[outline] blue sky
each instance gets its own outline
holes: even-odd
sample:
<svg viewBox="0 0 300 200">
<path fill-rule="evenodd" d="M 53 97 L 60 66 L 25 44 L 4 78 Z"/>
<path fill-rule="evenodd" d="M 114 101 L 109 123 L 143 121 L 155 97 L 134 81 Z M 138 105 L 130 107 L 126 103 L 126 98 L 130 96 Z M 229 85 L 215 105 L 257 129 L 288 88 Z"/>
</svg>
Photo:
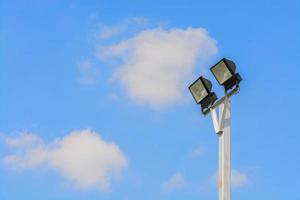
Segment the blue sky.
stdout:
<svg viewBox="0 0 300 200">
<path fill-rule="evenodd" d="M 212 81 L 218 96 L 222 96 L 222 90 L 209 72 L 209 67 L 223 57 L 234 60 L 243 79 L 240 93 L 232 98 L 232 166 L 234 171 L 232 199 L 299 199 L 300 164 L 298 142 L 300 138 L 297 130 L 300 95 L 299 86 L 300 6 L 300 1 L 186 1 L 46 1 L 11 1 L 1 0 L 0 5 L 0 100 L 0 159 L 0 199 L 6 200 L 25 199 L 105 199 L 109 200 L 172 199 L 217 199 L 217 188 L 214 179 L 218 164 L 218 139 L 213 130 L 210 117 L 203 117 L 186 88 L 195 78 L 203 74 Z"/>
</svg>

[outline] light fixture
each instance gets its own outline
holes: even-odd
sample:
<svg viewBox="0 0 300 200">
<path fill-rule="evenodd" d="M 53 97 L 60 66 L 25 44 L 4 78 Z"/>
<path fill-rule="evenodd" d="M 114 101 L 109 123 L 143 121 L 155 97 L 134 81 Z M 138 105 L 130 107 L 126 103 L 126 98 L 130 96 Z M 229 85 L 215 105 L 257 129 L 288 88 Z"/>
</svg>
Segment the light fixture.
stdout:
<svg viewBox="0 0 300 200">
<path fill-rule="evenodd" d="M 197 104 L 200 104 L 203 112 L 207 109 L 212 105 L 214 104 L 214 103 L 217 99 L 217 97 L 214 92 L 211 92 L 212 86 L 211 82 L 207 79 L 201 76 L 189 86 L 189 89 L 191 93 Z"/>
<path fill-rule="evenodd" d="M 242 79 L 240 75 L 237 73 L 235 73 L 236 69 L 236 66 L 234 62 L 228 59 L 224 58 L 222 59 L 210 69 L 213 74 L 220 85 L 223 85 L 225 89 L 225 91 L 227 91 L 235 86 L 238 86 Z"/>
<path fill-rule="evenodd" d="M 231 103 L 230 98 L 239 92 L 239 84 L 242 79 L 240 75 L 236 72 L 236 66 L 234 62 L 225 58 L 223 58 L 216 64 L 210 69 L 220 85 L 223 85 L 225 89 L 225 95 L 217 101 L 215 93 L 211 92 L 212 86 L 210 81 L 202 77 L 199 78 L 188 87 L 197 104 L 201 104 L 202 113 L 205 117 L 210 113 L 212 118 L 213 126 L 215 131 L 218 135 L 219 141 L 219 200 L 230 200 L 231 182 L 231 167 L 230 155 L 231 115 Z"/>
</svg>

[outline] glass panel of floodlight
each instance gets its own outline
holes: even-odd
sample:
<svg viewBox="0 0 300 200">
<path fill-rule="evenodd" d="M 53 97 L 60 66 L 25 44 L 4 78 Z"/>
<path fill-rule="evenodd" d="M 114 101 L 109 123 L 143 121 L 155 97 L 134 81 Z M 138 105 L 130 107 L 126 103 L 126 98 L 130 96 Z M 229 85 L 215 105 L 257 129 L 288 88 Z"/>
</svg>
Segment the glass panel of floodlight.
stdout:
<svg viewBox="0 0 300 200">
<path fill-rule="evenodd" d="M 220 85 L 221 83 L 221 85 L 225 82 L 230 78 L 232 77 L 232 75 L 228 68 L 227 67 L 224 61 L 222 61 L 219 63 L 211 69 L 212 72 L 216 78 Z"/>
<path fill-rule="evenodd" d="M 200 103 L 208 94 L 208 93 L 201 80 L 202 79 L 198 79 L 192 86 L 191 84 L 190 90 L 195 99 L 197 103 Z"/>
</svg>

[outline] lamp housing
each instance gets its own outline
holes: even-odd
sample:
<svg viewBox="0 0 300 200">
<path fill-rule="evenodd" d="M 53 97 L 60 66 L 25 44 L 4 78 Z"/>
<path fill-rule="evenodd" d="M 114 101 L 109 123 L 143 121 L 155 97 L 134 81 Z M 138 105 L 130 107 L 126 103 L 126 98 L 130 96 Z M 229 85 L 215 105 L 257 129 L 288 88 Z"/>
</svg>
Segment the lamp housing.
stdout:
<svg viewBox="0 0 300 200">
<path fill-rule="evenodd" d="M 242 79 L 240 75 L 237 73 L 235 73 L 236 69 L 236 66 L 234 62 L 228 59 L 224 58 L 223 58 L 216 64 L 210 68 L 211 71 L 218 82 L 219 84 L 224 86 L 226 92 L 227 91 L 235 86 L 238 86 Z"/>
<path fill-rule="evenodd" d="M 201 76 L 189 86 L 189 89 L 191 93 L 197 104 L 200 104 L 202 109 L 202 112 L 204 112 L 204 110 L 209 108 L 210 106 L 214 104 L 214 103 L 217 99 L 217 97 L 214 92 L 211 92 L 212 86 L 211 82 L 207 79 Z"/>
</svg>

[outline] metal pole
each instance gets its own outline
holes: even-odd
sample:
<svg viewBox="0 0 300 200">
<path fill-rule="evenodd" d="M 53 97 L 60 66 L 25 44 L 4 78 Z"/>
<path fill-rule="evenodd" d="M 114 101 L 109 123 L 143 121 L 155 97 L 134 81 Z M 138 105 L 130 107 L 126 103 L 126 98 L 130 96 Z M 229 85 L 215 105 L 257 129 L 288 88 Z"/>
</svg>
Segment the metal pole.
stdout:
<svg viewBox="0 0 300 200">
<path fill-rule="evenodd" d="M 225 110 L 225 115 L 223 119 L 222 125 L 223 126 L 219 128 L 223 131 L 222 132 L 219 136 L 219 176 L 218 180 L 219 196 L 219 200 L 230 200 L 231 169 L 230 164 L 230 99 L 227 99 L 229 100 L 224 102 L 220 105 L 219 112 L 220 112 L 219 116 L 222 116 L 222 114 Z"/>
</svg>

